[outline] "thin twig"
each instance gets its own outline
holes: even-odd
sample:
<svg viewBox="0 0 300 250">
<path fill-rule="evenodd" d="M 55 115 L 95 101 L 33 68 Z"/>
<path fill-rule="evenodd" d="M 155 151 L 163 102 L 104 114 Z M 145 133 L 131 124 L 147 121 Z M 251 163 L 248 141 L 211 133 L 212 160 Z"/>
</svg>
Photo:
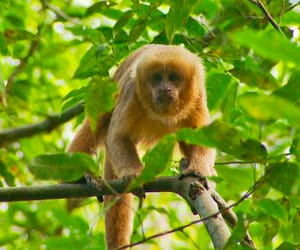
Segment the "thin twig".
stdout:
<svg viewBox="0 0 300 250">
<path fill-rule="evenodd" d="M 83 104 L 79 104 L 79 105 L 73 107 L 60 114 L 48 116 L 48 118 L 41 122 L 36 124 L 31 125 L 27 125 L 16 128 L 8 129 L 1 132 L 0 133 L 0 147 L 8 143 L 10 143 L 18 140 L 25 137 L 30 137 L 36 134 L 43 132 L 49 132 L 51 131 L 60 125 L 68 121 L 83 112 L 84 108 Z"/>
<path fill-rule="evenodd" d="M 255 162 L 251 161 L 230 161 L 226 162 L 216 162 L 215 165 L 226 165 L 241 164 L 252 164 Z"/>
<path fill-rule="evenodd" d="M 39 40 L 38 35 L 39 37 L 39 30 L 36 37 L 34 40 L 33 40 L 28 51 L 27 55 L 22 59 L 21 59 L 20 63 L 15 69 L 9 77 L 6 84 L 5 91 L 7 94 L 11 90 L 12 86 L 17 75 L 18 75 L 22 72 L 26 65 L 29 59 L 37 49 L 39 44 Z"/>
<path fill-rule="evenodd" d="M 196 249 L 201 250 L 201 249 L 197 244 L 191 237 L 191 235 L 190 235 L 183 230 L 179 231 L 193 244 L 195 250 Z"/>
<path fill-rule="evenodd" d="M 152 235 L 141 240 L 121 247 L 116 249 L 116 250 L 120 250 L 128 248 L 128 247 L 131 248 L 135 246 L 140 245 L 153 239 L 170 234 L 178 231 L 182 231 L 187 228 L 193 225 L 215 217 L 229 210 L 238 205 L 245 200 L 250 197 L 253 192 L 262 184 L 263 180 L 263 178 L 262 178 L 256 182 L 241 198 L 232 204 L 209 216 L 191 222 L 185 225 L 172 229 L 156 234 Z M 250 243 L 249 246 L 251 247 Z M 248 240 L 251 241 L 251 239 Z"/>
<path fill-rule="evenodd" d="M 213 217 L 215 214 L 214 215 L 197 220 L 191 222 L 187 224 L 173 229 L 156 234 L 153 235 L 136 242 L 135 242 L 131 244 L 125 245 L 119 248 L 116 249 L 119 250 L 125 249 L 129 247 L 131 248 L 135 246 L 140 245 L 153 239 L 170 234 L 175 232 L 184 230 L 184 229 L 189 227 L 193 225 L 198 223 L 203 222 L 203 221 Z"/>
<path fill-rule="evenodd" d="M 285 36 L 282 30 L 279 25 L 273 18 L 262 2 L 259 0 L 248 0 L 252 3 L 259 7 L 262 11 L 273 27 Z"/>
<path fill-rule="evenodd" d="M 291 10 L 300 5 L 300 2 L 296 3 L 292 5 L 288 8 L 287 8 L 285 12 L 291 11 Z"/>
<path fill-rule="evenodd" d="M 49 9 L 55 13 L 56 15 L 66 21 L 67 21 L 77 24 L 81 23 L 79 21 L 79 20 L 73 18 L 69 16 L 64 12 L 57 7 L 58 6 L 53 5 L 47 1 L 43 1 L 44 5 Z"/>
</svg>

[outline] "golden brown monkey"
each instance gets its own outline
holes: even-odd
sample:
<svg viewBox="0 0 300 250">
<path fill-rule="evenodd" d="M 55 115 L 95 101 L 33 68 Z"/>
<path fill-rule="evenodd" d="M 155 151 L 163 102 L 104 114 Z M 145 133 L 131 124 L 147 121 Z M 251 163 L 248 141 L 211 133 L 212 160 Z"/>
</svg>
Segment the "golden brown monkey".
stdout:
<svg viewBox="0 0 300 250">
<path fill-rule="evenodd" d="M 118 67 L 113 79 L 119 83 L 120 91 L 114 110 L 100 117 L 98 123 L 98 127 L 94 135 L 87 120 L 74 139 L 69 148 L 69 152 L 79 151 L 86 152 L 90 154 L 94 153 L 98 145 L 102 143 L 105 145 L 105 171 L 104 178 L 108 180 L 119 178 L 131 178 L 139 174 L 143 168 L 137 152 L 137 146 L 141 144 L 150 145 L 169 133 L 173 133 L 184 127 L 197 128 L 206 125 L 211 121 L 206 101 L 206 93 L 204 84 L 205 76 L 204 69 L 199 58 L 180 46 L 168 45 L 145 45 L 134 52 Z M 129 244 L 130 240 L 133 211 L 131 206 L 133 198 L 132 194 L 122 194 L 114 205 L 105 213 L 106 237 L 106 242 L 108 250 Z M 193 173 L 205 176 L 215 175 L 214 167 L 215 154 L 213 149 L 192 145 L 188 145 L 183 142 L 179 142 L 183 155 L 188 159 L 189 165 L 184 169 L 184 173 Z M 105 196 L 105 204 L 112 200 L 116 196 Z"/>
</svg>

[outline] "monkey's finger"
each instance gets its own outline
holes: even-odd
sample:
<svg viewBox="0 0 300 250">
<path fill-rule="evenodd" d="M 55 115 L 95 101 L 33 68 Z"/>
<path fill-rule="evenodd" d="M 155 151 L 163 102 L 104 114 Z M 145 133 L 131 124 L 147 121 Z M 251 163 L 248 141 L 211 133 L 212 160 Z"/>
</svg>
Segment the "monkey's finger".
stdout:
<svg viewBox="0 0 300 250">
<path fill-rule="evenodd" d="M 188 159 L 184 157 L 180 160 L 179 164 L 181 173 L 182 172 L 184 172 L 188 167 L 190 163 Z"/>
<path fill-rule="evenodd" d="M 205 176 L 199 175 L 201 174 L 191 173 L 181 173 L 178 177 L 179 180 L 184 180 L 182 179 L 190 177 L 197 178 L 205 188 L 206 189 L 208 190 L 209 188 L 208 182 Z"/>
<path fill-rule="evenodd" d="M 144 199 L 146 198 L 146 194 L 144 188 L 140 187 L 141 188 L 138 188 L 132 191 L 132 195 L 133 194 L 139 198 Z"/>
<path fill-rule="evenodd" d="M 96 177 L 90 173 L 86 173 L 84 176 L 84 178 L 86 182 L 86 184 L 100 192 L 101 190 L 102 192 L 102 182 L 100 177 Z M 102 196 L 97 196 L 97 200 L 100 202 L 103 202 L 103 196 L 101 195 Z"/>
</svg>

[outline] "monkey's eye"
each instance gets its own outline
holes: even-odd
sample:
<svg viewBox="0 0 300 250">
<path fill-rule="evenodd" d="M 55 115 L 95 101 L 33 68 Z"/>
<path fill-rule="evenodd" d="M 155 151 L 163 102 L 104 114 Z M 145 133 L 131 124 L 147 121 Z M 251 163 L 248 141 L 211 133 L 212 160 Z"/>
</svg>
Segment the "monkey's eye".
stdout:
<svg viewBox="0 0 300 250">
<path fill-rule="evenodd" d="M 171 82 L 177 82 L 179 79 L 179 75 L 175 73 L 170 73 L 168 77 L 168 80 Z"/>
<path fill-rule="evenodd" d="M 158 83 L 160 83 L 163 79 L 162 75 L 158 73 L 157 73 L 153 75 L 153 82 Z"/>
</svg>

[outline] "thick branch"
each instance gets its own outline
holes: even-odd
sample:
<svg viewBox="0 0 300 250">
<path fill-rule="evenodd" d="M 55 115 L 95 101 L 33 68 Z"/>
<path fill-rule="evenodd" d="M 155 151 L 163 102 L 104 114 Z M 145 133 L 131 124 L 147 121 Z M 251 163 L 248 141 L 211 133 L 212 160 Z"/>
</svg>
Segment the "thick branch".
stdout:
<svg viewBox="0 0 300 250">
<path fill-rule="evenodd" d="M 113 194 L 115 192 L 119 193 L 123 193 L 126 188 L 122 180 L 113 180 L 108 183 L 104 182 L 102 184 L 102 190 L 100 191 L 93 187 L 86 184 L 80 184 L 68 183 L 52 185 L 38 186 L 15 187 L 9 188 L 0 188 L 0 202 L 9 201 L 7 202 L 16 201 L 41 200 L 52 199 L 71 198 L 88 197 L 104 195 Z M 180 181 L 175 177 L 164 177 L 148 183 L 144 185 L 145 192 L 169 192 L 174 191 L 175 193 L 177 189 L 176 186 L 179 185 L 180 187 Z"/>
<path fill-rule="evenodd" d="M 219 211 L 217 205 L 211 197 L 209 193 L 201 184 L 197 184 L 197 179 L 191 178 L 180 180 L 176 177 L 162 177 L 143 185 L 145 192 L 174 192 L 180 195 L 191 203 L 201 217 L 207 218 L 204 222 L 216 249 L 222 249 L 225 245 L 230 236 L 230 232 Z M 126 192 L 126 186 L 122 180 L 113 180 L 108 183 L 103 180 L 100 190 L 86 184 L 61 184 L 49 186 L 10 188 L 0 189 L 0 201 L 14 201 L 37 200 L 50 199 L 67 198 L 82 197 L 99 196 L 118 193 Z"/>
<path fill-rule="evenodd" d="M 13 142 L 25 137 L 29 137 L 42 132 L 49 132 L 57 127 L 62 124 L 66 122 L 83 112 L 84 108 L 82 103 L 78 105 L 73 107 L 60 114 L 50 116 L 45 120 L 39 123 L 31 125 L 28 125 L 16 128 L 10 129 L 0 132 L 0 147 L 8 143 Z"/>
<path fill-rule="evenodd" d="M 183 188 L 181 191 L 184 198 L 189 201 L 192 206 L 197 212 L 201 218 L 207 218 L 204 223 L 208 231 L 213 243 L 215 249 L 223 249 L 231 234 L 229 229 L 226 224 L 222 216 L 219 212 L 218 206 L 215 202 L 211 196 L 209 192 L 199 181 L 195 181 L 195 179 L 186 178 L 182 180 L 187 184 L 182 186 Z"/>
</svg>

